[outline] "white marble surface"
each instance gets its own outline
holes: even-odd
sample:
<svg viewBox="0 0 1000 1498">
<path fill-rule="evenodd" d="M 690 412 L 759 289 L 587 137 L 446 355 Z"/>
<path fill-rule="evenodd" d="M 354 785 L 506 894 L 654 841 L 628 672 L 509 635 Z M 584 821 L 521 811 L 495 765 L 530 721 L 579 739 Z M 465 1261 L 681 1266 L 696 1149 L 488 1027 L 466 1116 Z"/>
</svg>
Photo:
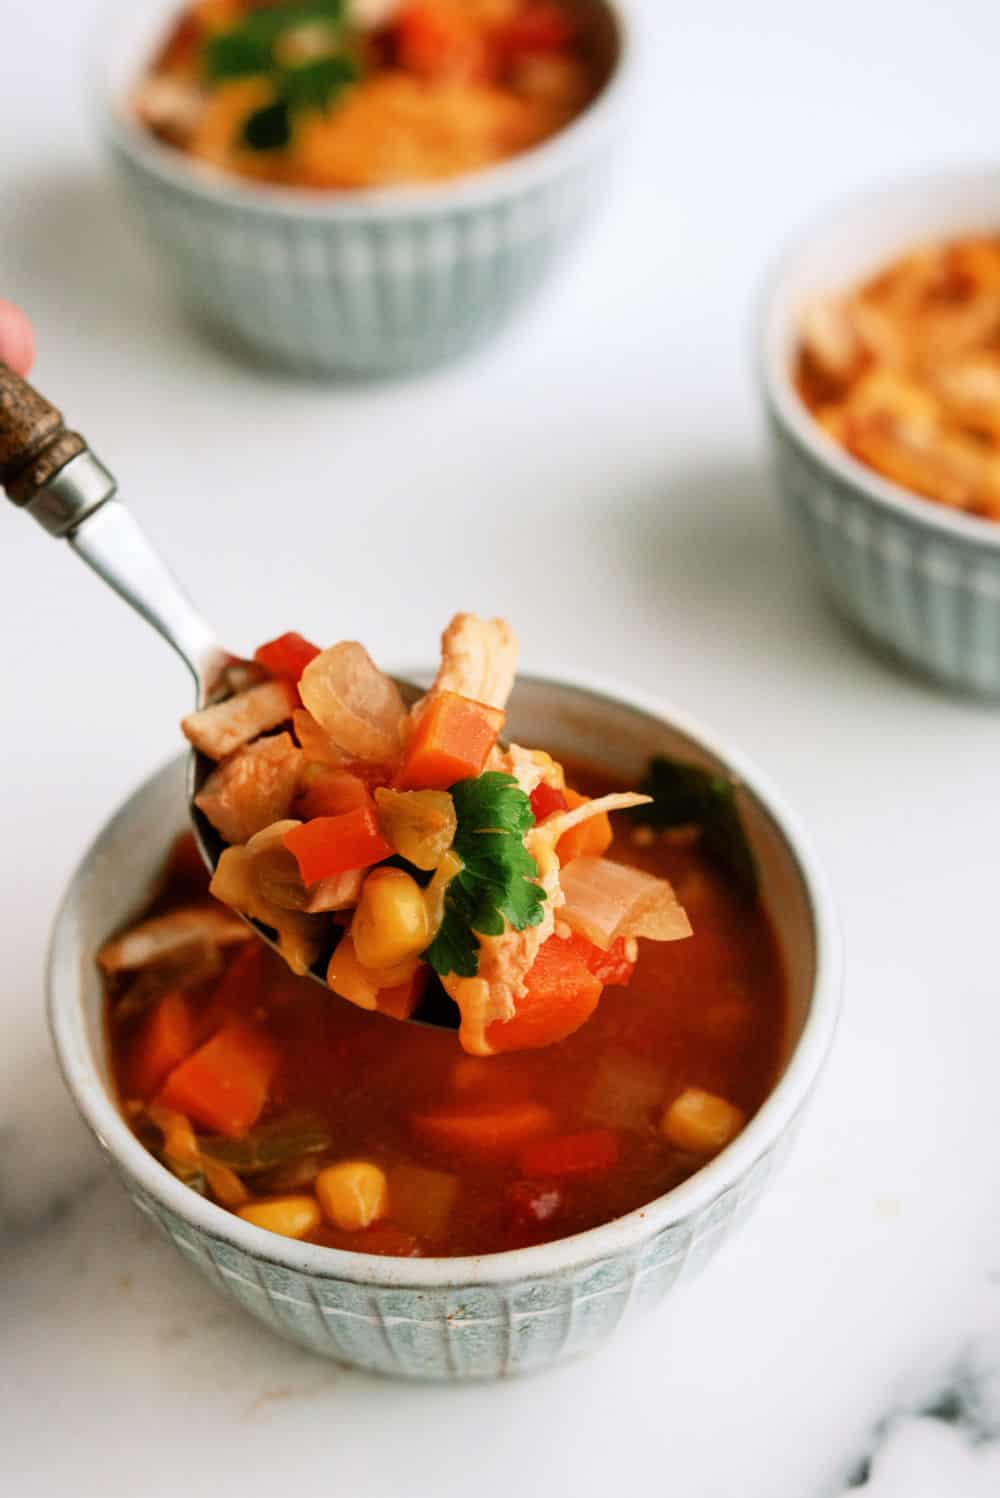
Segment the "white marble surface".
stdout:
<svg viewBox="0 0 1000 1498">
<path fill-rule="evenodd" d="M 523 634 L 526 662 L 584 664 L 671 696 L 757 757 L 800 807 L 831 870 L 849 942 L 847 1007 L 835 1055 L 791 1162 L 752 1222 L 685 1298 L 590 1361 L 520 1385 L 458 1389 L 400 1387 L 339 1371 L 285 1346 L 220 1302 L 141 1221 L 102 1168 L 57 1079 L 43 1018 L 41 964 L 52 907 L 81 849 L 122 794 L 169 752 L 188 688 L 179 664 L 70 555 L 12 513 L 2 516 L 3 733 L 0 737 L 5 1038 L 0 1057 L 0 1486 L 12 1495 L 330 1494 L 505 1498 L 512 1492 L 592 1498 L 637 1490 L 712 1498 L 826 1498 L 852 1484 L 878 1498 L 983 1498 L 1000 1487 L 1000 1032 L 996 898 L 1000 818 L 994 771 L 1000 716 L 892 673 L 848 637 L 817 599 L 788 544 L 764 463 L 747 343 L 755 287 L 778 240 L 833 194 L 880 175 L 1000 154 L 996 75 L 1000 12 L 986 1 L 904 2 L 646 4 L 646 64 L 629 161 L 601 225 L 529 319 L 476 360 L 418 382 L 373 388 L 297 386 L 229 362 L 181 319 L 114 197 L 94 142 L 79 73 L 94 26 L 93 0 L 12 1 L 0 45 L 0 292 L 23 301 L 39 324 L 39 378 L 116 470 L 135 509 L 229 641 L 241 647 L 291 624 L 322 638 L 359 634 L 387 661 L 431 655 L 441 618 L 462 604 L 509 613 Z"/>
</svg>

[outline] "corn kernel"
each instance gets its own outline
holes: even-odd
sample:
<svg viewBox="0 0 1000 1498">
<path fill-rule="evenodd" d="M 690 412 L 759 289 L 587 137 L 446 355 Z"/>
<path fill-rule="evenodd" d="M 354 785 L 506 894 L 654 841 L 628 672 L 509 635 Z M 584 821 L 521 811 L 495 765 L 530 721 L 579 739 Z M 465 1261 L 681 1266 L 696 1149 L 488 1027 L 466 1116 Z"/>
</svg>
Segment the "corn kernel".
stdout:
<svg viewBox="0 0 1000 1498">
<path fill-rule="evenodd" d="M 345 1231 L 358 1231 L 367 1227 L 385 1213 L 388 1192 L 386 1176 L 380 1168 L 370 1161 L 341 1161 L 321 1171 L 316 1180 L 316 1190 L 324 1215 L 335 1226 Z"/>
<path fill-rule="evenodd" d="M 237 1214 L 244 1220 L 275 1233 L 292 1238 L 301 1239 L 321 1225 L 321 1213 L 315 1197 L 304 1195 L 290 1195 L 251 1203 L 240 1208 Z"/>
<path fill-rule="evenodd" d="M 661 1123 L 661 1131 L 668 1141 L 681 1149 L 700 1154 L 715 1154 L 739 1134 L 746 1122 L 746 1115 L 739 1107 L 718 1096 L 697 1088 L 688 1088 L 665 1109 Z"/>
<path fill-rule="evenodd" d="M 382 868 L 373 871 L 366 879 L 351 927 L 355 952 L 361 964 L 367 968 L 382 969 L 396 965 L 424 950 L 430 939 L 426 907 L 422 890 L 412 877 L 400 869 Z"/>
</svg>

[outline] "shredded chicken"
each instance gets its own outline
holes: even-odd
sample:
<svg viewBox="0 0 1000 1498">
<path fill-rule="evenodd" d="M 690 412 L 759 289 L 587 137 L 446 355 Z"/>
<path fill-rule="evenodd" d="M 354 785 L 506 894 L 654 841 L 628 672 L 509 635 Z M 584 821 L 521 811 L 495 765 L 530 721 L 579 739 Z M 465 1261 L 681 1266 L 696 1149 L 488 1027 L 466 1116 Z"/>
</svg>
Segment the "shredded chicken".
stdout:
<svg viewBox="0 0 1000 1498">
<path fill-rule="evenodd" d="M 218 905 L 208 903 L 178 908 L 146 920 L 105 944 L 99 953 L 98 960 L 103 970 L 110 973 L 139 969 L 175 957 L 179 952 L 203 943 L 221 947 L 251 940 L 252 933 L 241 919 Z"/>
<path fill-rule="evenodd" d="M 518 641 L 511 627 L 503 619 L 484 620 L 473 614 L 456 614 L 441 637 L 442 662 L 431 691 L 451 691 L 503 710 L 513 688 L 519 653 Z"/>
</svg>

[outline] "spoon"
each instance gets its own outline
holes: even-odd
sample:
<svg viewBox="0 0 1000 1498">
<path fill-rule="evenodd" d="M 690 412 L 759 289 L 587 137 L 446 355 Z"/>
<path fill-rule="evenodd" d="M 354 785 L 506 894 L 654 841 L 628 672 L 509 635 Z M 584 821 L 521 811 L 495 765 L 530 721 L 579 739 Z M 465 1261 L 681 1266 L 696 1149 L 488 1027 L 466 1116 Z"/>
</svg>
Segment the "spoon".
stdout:
<svg viewBox="0 0 1000 1498">
<path fill-rule="evenodd" d="M 67 430 L 60 412 L 14 371 L 0 361 L 0 483 L 11 502 L 32 516 L 51 535 L 64 541 L 174 648 L 194 678 L 196 710 L 223 699 L 261 668 L 226 650 L 191 604 L 129 510 L 116 498 L 117 482 L 78 434 Z M 186 779 L 188 812 L 197 846 L 207 868 L 213 873 L 226 844 L 194 803 L 194 797 L 215 765 L 194 749 L 189 756 Z M 410 1022 L 457 1027 L 457 1011 L 449 999 L 431 986 L 430 996 Z M 316 963 L 308 975 L 326 987 L 327 952 Z M 413 702 L 421 693 L 416 685 L 396 679 L 404 701 Z M 244 917 L 270 947 L 278 947 L 267 926 Z"/>
</svg>

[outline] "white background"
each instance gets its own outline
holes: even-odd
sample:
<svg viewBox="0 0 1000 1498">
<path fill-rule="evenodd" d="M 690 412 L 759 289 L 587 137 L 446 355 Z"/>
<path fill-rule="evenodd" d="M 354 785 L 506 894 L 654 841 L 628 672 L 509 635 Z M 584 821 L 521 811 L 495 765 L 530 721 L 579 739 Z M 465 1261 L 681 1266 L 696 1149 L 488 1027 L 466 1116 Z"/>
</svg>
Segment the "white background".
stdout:
<svg viewBox="0 0 1000 1498">
<path fill-rule="evenodd" d="M 239 650 L 290 626 L 323 640 L 360 636 L 386 664 L 431 658 L 443 620 L 459 606 L 507 614 L 520 629 L 527 668 L 558 662 L 600 672 L 675 700 L 758 760 L 798 806 L 832 875 L 849 945 L 847 1005 L 837 1047 L 792 1161 L 742 1234 L 673 1308 L 622 1335 L 598 1358 L 518 1385 L 436 1389 L 370 1381 L 290 1349 L 222 1303 L 143 1225 L 98 1160 L 59 1083 L 44 1026 L 41 966 L 53 906 L 80 852 L 121 796 L 172 750 L 189 683 L 164 646 L 63 548 L 11 511 L 0 518 L 2 1040 L 0 1074 L 0 1487 L 12 1494 L 328 1494 L 602 1498 L 617 1492 L 791 1498 L 830 1493 L 869 1446 L 877 1423 L 946 1381 L 971 1346 L 980 1373 L 995 1364 L 1000 1323 L 1000 1013 L 997 952 L 998 714 L 895 674 L 849 637 L 818 597 L 787 536 L 765 463 L 751 356 L 754 295 L 775 248 L 837 193 L 906 170 L 1000 156 L 1000 11 L 986 0 L 645 4 L 644 69 L 627 162 L 598 226 L 528 317 L 473 361 L 410 383 L 337 387 L 297 384 L 228 361 L 185 322 L 119 204 L 95 141 L 81 73 L 95 27 L 92 0 L 6 0 L 0 37 L 0 293 L 21 301 L 38 324 L 38 380 L 121 479 L 123 493 L 226 641 Z M 972 1456 L 958 1478 L 890 1487 L 905 1497 L 986 1492 Z"/>
</svg>

